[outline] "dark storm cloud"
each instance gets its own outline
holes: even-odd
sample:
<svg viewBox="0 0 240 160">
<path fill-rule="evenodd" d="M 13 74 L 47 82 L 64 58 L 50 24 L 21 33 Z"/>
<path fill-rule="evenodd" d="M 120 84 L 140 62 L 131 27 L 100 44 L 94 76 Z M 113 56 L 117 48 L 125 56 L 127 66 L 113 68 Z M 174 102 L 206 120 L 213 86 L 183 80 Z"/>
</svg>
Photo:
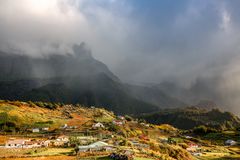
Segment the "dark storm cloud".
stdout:
<svg viewBox="0 0 240 160">
<path fill-rule="evenodd" d="M 240 12 L 238 8 L 240 2 L 237 0 L 181 0 L 168 0 L 164 1 L 154 0 L 100 0 L 28 0 L 21 0 L 21 4 L 13 0 L 0 1 L 0 50 L 11 52 L 17 52 L 34 56 L 38 56 L 44 54 L 55 53 L 64 54 L 73 52 L 71 46 L 76 43 L 86 42 L 92 51 L 93 56 L 107 64 L 112 71 L 120 77 L 123 81 L 134 82 L 150 82 L 159 83 L 163 81 L 173 81 L 184 87 L 190 87 L 198 79 L 217 79 L 216 91 L 224 95 L 235 95 L 228 97 L 228 104 L 233 106 L 237 109 L 238 98 L 237 94 L 240 89 L 240 78 L 238 74 L 240 71 L 239 61 L 240 19 Z"/>
</svg>

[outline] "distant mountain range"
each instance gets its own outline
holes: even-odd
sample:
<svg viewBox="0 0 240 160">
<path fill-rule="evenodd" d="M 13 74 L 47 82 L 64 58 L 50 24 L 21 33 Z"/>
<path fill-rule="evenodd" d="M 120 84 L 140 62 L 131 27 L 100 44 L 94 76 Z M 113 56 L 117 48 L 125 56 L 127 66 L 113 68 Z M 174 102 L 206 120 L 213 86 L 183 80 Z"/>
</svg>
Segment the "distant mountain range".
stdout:
<svg viewBox="0 0 240 160">
<path fill-rule="evenodd" d="M 105 64 L 93 58 L 89 50 L 86 49 L 86 48 L 83 42 L 82 44 L 73 46 L 74 54 L 64 54 L 66 55 L 53 54 L 43 57 L 32 57 L 24 55 L 0 52 L 0 99 L 5 99 L 14 100 L 55 102 L 72 103 L 74 104 L 79 103 L 89 106 L 101 106 L 118 114 L 129 114 L 146 113 L 158 111 L 160 108 L 181 107 L 187 105 L 183 102 L 170 96 L 157 87 L 129 85 L 121 82 L 121 80 L 111 72 Z"/>
</svg>

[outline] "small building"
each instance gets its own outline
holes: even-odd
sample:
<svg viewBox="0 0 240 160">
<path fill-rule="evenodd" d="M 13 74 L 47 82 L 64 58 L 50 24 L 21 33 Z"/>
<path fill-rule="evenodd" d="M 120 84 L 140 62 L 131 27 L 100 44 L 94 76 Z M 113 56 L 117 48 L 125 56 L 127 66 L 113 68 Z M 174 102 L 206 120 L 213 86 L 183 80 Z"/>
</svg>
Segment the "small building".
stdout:
<svg viewBox="0 0 240 160">
<path fill-rule="evenodd" d="M 49 131 L 49 128 L 48 127 L 44 127 L 43 129 L 42 127 L 42 131 Z"/>
<path fill-rule="evenodd" d="M 139 123 L 143 126 L 146 127 L 150 127 L 150 125 L 145 123 Z"/>
<path fill-rule="evenodd" d="M 199 152 L 195 152 L 191 154 L 194 156 L 199 156 L 197 157 L 202 156 L 202 153 Z"/>
<path fill-rule="evenodd" d="M 93 143 L 89 145 L 81 146 L 78 147 L 79 151 L 80 152 L 95 151 L 102 151 L 100 150 L 110 151 L 114 150 L 114 147 L 104 142 L 100 141 Z"/>
<path fill-rule="evenodd" d="M 5 148 L 33 148 L 44 147 L 48 147 L 50 142 L 48 139 L 47 141 L 41 140 L 33 140 L 27 139 L 29 140 L 23 139 L 11 139 L 7 141 L 5 145 Z"/>
<path fill-rule="evenodd" d="M 113 123 L 115 125 L 116 125 L 120 126 L 124 124 L 124 122 L 119 120 L 113 120 L 112 124 Z"/>
<path fill-rule="evenodd" d="M 64 135 L 60 135 L 62 136 L 57 137 L 56 141 L 58 141 L 69 142 L 69 137 Z"/>
<path fill-rule="evenodd" d="M 183 136 L 187 139 L 192 139 L 194 137 L 190 136 L 186 135 L 188 136 Z"/>
<path fill-rule="evenodd" d="M 118 116 L 116 117 L 120 120 L 125 120 L 125 117 L 123 116 Z"/>
<path fill-rule="evenodd" d="M 199 146 L 197 144 L 193 143 L 189 143 L 187 148 L 186 149 L 187 151 L 192 152 L 196 152 L 199 148 Z"/>
<path fill-rule="evenodd" d="M 23 148 L 25 144 L 26 141 L 30 141 L 29 140 L 21 139 L 11 139 L 7 141 L 5 145 L 6 148 Z"/>
<path fill-rule="evenodd" d="M 50 140 L 45 140 L 47 141 L 42 141 L 41 145 L 43 146 L 41 147 L 49 147 L 50 145 Z"/>
<path fill-rule="evenodd" d="M 61 129 L 65 129 L 69 126 L 66 124 L 64 124 L 64 125 L 59 128 Z"/>
<path fill-rule="evenodd" d="M 97 128 L 105 128 L 105 127 L 102 123 L 98 122 L 98 123 L 92 125 L 92 128 L 96 129 Z"/>
<path fill-rule="evenodd" d="M 225 143 L 225 145 L 232 146 L 236 145 L 238 143 L 236 141 L 232 140 L 226 140 Z"/>
<path fill-rule="evenodd" d="M 52 146 L 59 147 L 62 146 L 60 147 L 64 146 L 68 146 L 69 144 L 69 137 L 64 135 L 57 137 L 55 140 L 51 140 L 51 147 Z M 50 143 L 48 144 L 49 146 L 50 144 Z"/>
<path fill-rule="evenodd" d="M 32 131 L 34 133 L 39 133 L 40 131 L 40 129 L 38 128 L 33 128 Z"/>
<path fill-rule="evenodd" d="M 38 141 L 32 140 L 34 141 L 25 141 L 25 143 L 23 147 L 24 148 L 37 148 L 42 147 L 42 141 Z"/>
<path fill-rule="evenodd" d="M 67 141 L 66 143 L 63 141 L 52 140 L 51 142 L 51 146 L 57 147 L 61 147 L 67 145 Z"/>
</svg>

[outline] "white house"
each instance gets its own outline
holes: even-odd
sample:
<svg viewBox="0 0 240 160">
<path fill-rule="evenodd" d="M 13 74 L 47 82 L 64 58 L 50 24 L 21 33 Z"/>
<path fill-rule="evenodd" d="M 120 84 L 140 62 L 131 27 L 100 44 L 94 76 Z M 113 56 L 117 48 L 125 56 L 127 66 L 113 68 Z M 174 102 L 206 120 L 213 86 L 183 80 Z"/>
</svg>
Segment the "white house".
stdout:
<svg viewBox="0 0 240 160">
<path fill-rule="evenodd" d="M 60 136 L 55 140 L 59 141 L 68 142 L 69 141 L 69 137 L 64 135 Z"/>
<path fill-rule="evenodd" d="M 38 128 L 33 128 L 32 131 L 33 133 L 37 133 L 41 130 Z"/>
<path fill-rule="evenodd" d="M 125 120 L 125 117 L 123 116 L 117 116 L 117 118 L 121 120 Z"/>
<path fill-rule="evenodd" d="M 98 123 L 92 125 L 92 128 L 105 128 L 105 127 L 102 123 L 98 122 Z"/>
<path fill-rule="evenodd" d="M 42 128 L 43 131 L 48 131 L 50 129 L 47 127 Z"/>
<path fill-rule="evenodd" d="M 199 146 L 197 144 L 193 143 L 189 143 L 188 146 L 189 147 L 185 149 L 190 152 L 194 152 L 198 150 L 199 148 Z"/>
<path fill-rule="evenodd" d="M 23 147 L 24 148 L 37 148 L 42 147 L 41 143 L 42 145 L 42 141 L 25 141 L 25 143 Z"/>
<path fill-rule="evenodd" d="M 94 151 L 106 150 L 107 151 L 111 150 L 111 149 L 114 147 L 104 142 L 100 141 L 97 142 L 93 143 L 89 145 L 84 146 L 80 146 L 78 147 L 79 151 L 79 152 Z"/>
<path fill-rule="evenodd" d="M 25 144 L 26 141 L 30 141 L 29 140 L 19 139 L 11 139 L 7 141 L 5 145 L 6 148 L 23 148 Z"/>
<path fill-rule="evenodd" d="M 65 129 L 69 126 L 66 124 L 64 124 L 64 125 L 59 128 L 61 129 Z"/>
<path fill-rule="evenodd" d="M 227 140 L 226 142 L 225 140 L 225 145 L 232 146 L 237 144 L 237 142 L 233 140 Z"/>
<path fill-rule="evenodd" d="M 33 148 L 44 147 L 48 147 L 50 142 L 49 140 L 44 141 L 42 140 L 34 140 L 18 139 L 11 139 L 7 141 L 5 145 L 5 148 Z"/>
<path fill-rule="evenodd" d="M 124 122 L 119 120 L 113 120 L 112 124 L 113 123 L 115 125 L 116 125 L 120 126 L 124 124 Z"/>
</svg>

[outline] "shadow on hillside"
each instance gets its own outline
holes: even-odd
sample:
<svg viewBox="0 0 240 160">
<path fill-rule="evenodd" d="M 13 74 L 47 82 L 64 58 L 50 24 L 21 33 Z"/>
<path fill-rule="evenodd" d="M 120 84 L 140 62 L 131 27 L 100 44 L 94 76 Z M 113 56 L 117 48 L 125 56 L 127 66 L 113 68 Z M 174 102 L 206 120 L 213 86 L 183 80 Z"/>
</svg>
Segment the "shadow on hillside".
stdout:
<svg viewBox="0 0 240 160">
<path fill-rule="evenodd" d="M 239 160 L 239 156 L 238 158 L 228 157 L 230 156 L 224 156 L 224 157 L 212 159 L 215 160 Z"/>
</svg>

